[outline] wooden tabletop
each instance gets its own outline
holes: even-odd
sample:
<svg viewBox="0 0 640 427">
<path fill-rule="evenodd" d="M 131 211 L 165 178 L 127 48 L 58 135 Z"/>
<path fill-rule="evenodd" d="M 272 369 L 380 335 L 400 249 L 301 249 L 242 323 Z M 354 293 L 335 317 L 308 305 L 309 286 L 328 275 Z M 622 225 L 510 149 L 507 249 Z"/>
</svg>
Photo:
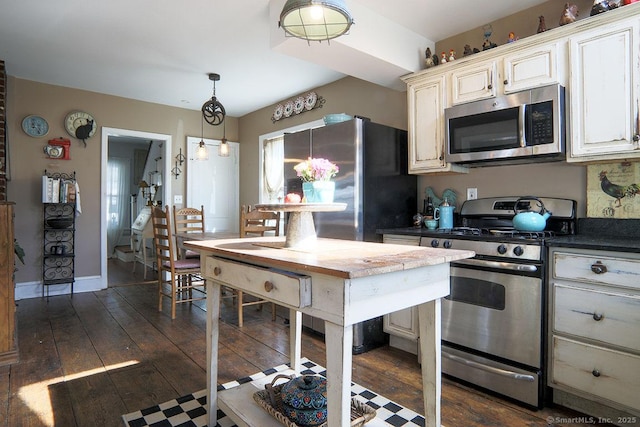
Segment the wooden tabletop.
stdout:
<svg viewBox="0 0 640 427">
<path fill-rule="evenodd" d="M 176 233 L 175 237 L 181 239 L 185 241 L 192 240 L 196 240 L 200 241 L 204 240 L 225 239 L 238 238 L 240 234 L 233 232 L 189 232 L 187 233 Z"/>
<path fill-rule="evenodd" d="M 334 239 L 318 239 L 314 247 L 307 249 L 284 248 L 285 237 L 256 237 L 258 238 L 224 239 L 185 242 L 185 247 L 194 250 L 200 250 L 224 257 L 261 265 L 275 266 L 279 268 L 317 272 L 343 278 L 357 278 L 439 264 L 472 257 L 476 254 L 472 251 L 410 246 Z"/>
</svg>

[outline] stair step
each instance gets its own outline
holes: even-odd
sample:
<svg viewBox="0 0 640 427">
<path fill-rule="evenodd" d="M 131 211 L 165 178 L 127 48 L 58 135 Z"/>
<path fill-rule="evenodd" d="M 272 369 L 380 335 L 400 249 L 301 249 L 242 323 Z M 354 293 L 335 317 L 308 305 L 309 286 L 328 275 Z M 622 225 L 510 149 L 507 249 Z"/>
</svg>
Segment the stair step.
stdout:
<svg viewBox="0 0 640 427">
<path fill-rule="evenodd" d="M 115 251 L 117 258 L 124 262 L 130 262 L 134 261 L 134 254 L 130 246 L 126 246 L 122 245 L 124 246 L 116 246 Z"/>
</svg>

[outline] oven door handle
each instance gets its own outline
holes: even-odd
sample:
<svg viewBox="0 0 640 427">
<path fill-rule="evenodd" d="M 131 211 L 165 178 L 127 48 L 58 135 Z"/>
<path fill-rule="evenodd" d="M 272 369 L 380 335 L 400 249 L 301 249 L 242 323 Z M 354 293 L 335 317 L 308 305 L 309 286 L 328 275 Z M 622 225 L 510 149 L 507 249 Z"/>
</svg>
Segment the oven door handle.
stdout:
<svg viewBox="0 0 640 427">
<path fill-rule="evenodd" d="M 472 259 L 466 259 L 455 261 L 453 264 L 486 267 L 524 272 L 538 272 L 538 266 L 530 264 L 521 264 L 506 262 L 494 261 L 471 258 Z"/>
<path fill-rule="evenodd" d="M 469 360 L 459 356 L 454 355 L 442 350 L 441 355 L 446 358 L 459 363 L 494 374 L 498 375 L 512 379 L 529 382 L 534 382 L 535 378 L 531 375 L 522 374 L 515 372 L 490 366 L 484 364 Z"/>
</svg>

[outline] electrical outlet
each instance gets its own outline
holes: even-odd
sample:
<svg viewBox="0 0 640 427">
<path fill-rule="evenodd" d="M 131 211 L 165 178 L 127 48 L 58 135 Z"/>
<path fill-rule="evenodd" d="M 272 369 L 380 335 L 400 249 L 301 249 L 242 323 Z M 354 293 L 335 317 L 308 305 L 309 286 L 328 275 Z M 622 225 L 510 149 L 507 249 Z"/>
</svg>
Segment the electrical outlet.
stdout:
<svg viewBox="0 0 640 427">
<path fill-rule="evenodd" d="M 478 198 L 478 192 L 477 188 L 467 188 L 467 200 L 474 200 Z"/>
<path fill-rule="evenodd" d="M 183 199 L 182 195 L 174 195 L 174 204 L 181 204 L 183 203 Z"/>
</svg>

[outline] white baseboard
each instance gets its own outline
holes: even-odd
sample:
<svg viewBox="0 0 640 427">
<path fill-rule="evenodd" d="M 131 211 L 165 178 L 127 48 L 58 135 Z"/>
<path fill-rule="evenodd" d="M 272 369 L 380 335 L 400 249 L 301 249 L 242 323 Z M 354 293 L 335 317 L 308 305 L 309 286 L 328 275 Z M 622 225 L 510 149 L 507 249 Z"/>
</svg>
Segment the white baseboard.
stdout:
<svg viewBox="0 0 640 427">
<path fill-rule="evenodd" d="M 107 288 L 106 278 L 103 279 L 101 276 L 90 276 L 88 277 L 80 277 L 75 279 L 74 288 L 74 294 L 78 293 L 98 291 Z M 15 300 L 34 298 L 43 296 L 43 286 L 41 281 L 29 282 L 16 283 L 15 290 Z M 71 284 L 62 284 L 60 285 L 48 285 L 48 296 L 71 294 Z M 44 288 L 44 295 L 47 296 L 47 288 Z"/>
</svg>

